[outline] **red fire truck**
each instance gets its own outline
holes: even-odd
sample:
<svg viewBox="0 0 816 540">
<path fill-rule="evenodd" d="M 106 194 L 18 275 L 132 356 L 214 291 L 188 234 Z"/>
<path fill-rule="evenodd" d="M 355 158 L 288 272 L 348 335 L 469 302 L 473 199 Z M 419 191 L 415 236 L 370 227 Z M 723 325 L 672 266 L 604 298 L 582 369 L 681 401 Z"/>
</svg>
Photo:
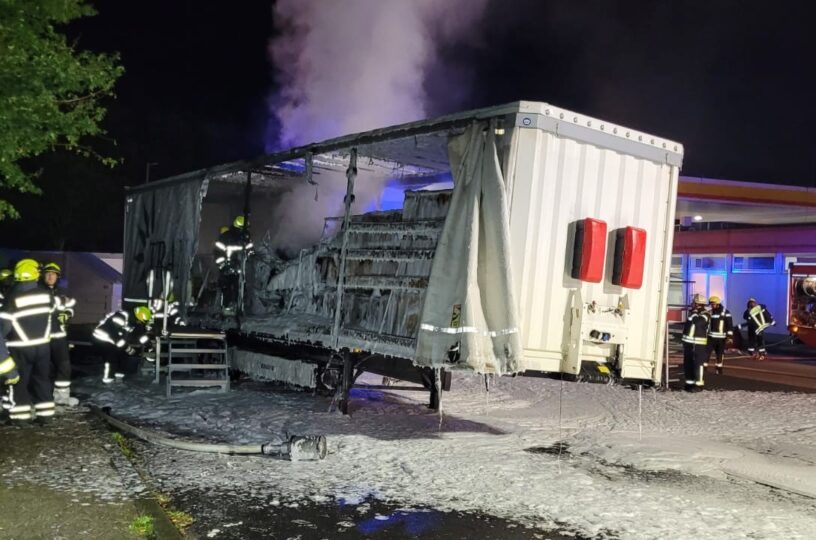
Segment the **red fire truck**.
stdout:
<svg viewBox="0 0 816 540">
<path fill-rule="evenodd" d="M 795 265 L 790 266 L 788 292 L 788 330 L 805 344 L 811 347 L 816 347 L 816 265 Z"/>
</svg>

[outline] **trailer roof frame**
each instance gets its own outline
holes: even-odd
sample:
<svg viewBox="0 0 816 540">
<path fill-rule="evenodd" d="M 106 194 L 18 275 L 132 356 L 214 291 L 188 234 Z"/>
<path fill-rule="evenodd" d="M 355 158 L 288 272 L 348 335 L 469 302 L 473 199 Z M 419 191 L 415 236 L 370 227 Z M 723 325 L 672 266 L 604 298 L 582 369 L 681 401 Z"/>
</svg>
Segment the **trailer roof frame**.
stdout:
<svg viewBox="0 0 816 540">
<path fill-rule="evenodd" d="M 471 123 L 501 117 L 511 117 L 519 126 L 545 130 L 562 136 L 579 138 L 615 150 L 625 142 L 626 150 L 654 161 L 664 161 L 679 166 L 682 159 L 683 147 L 678 143 L 573 112 L 541 102 L 517 101 L 497 106 L 466 111 L 443 116 L 346 135 L 270 154 L 265 154 L 253 159 L 237 161 L 191 171 L 150 183 L 125 187 L 126 195 L 149 191 L 185 182 L 217 178 L 231 173 L 246 172 L 263 175 L 261 168 L 312 155 L 317 155 L 394 140 L 465 128 Z"/>
</svg>

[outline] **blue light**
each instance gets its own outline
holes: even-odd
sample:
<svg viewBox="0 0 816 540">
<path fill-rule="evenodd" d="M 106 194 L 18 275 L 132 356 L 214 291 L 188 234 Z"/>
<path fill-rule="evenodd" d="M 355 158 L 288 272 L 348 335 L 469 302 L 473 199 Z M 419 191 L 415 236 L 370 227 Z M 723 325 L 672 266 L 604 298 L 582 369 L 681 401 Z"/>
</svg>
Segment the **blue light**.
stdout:
<svg viewBox="0 0 816 540">
<path fill-rule="evenodd" d="M 440 513 L 431 511 L 421 510 L 419 511 L 402 511 L 392 512 L 390 515 L 370 518 L 358 524 L 357 529 L 364 534 L 373 534 L 387 528 L 402 523 L 404 532 L 409 535 L 414 536 L 422 534 L 438 526 L 441 520 Z"/>
</svg>

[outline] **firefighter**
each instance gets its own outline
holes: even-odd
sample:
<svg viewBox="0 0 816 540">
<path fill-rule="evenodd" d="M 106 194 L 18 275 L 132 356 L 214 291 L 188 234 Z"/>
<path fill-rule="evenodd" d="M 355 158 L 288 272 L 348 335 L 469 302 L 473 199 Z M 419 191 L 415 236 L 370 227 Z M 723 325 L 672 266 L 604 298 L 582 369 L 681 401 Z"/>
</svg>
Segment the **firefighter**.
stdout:
<svg viewBox="0 0 816 540">
<path fill-rule="evenodd" d="M 704 384 L 704 369 L 703 365 L 708 356 L 707 337 L 709 330 L 709 315 L 705 312 L 706 300 L 703 295 L 695 294 L 684 326 L 682 338 L 684 357 L 685 391 L 701 391 Z"/>
<path fill-rule="evenodd" d="M 50 374 L 50 349 L 51 315 L 53 308 L 53 299 L 49 291 L 38 282 L 40 275 L 39 263 L 31 259 L 23 259 L 16 264 L 14 271 L 15 285 L 10 292 L 0 313 L 0 322 L 3 336 L 8 336 L 7 345 L 17 365 L 20 375 L 20 381 L 15 387 L 9 415 L 12 421 L 28 421 L 34 416 L 39 423 L 45 423 L 54 413 L 53 389 Z"/>
<path fill-rule="evenodd" d="M 723 358 L 725 350 L 731 347 L 733 340 L 733 321 L 731 313 L 722 305 L 720 297 L 714 295 L 709 298 L 710 310 L 710 325 L 708 335 L 708 347 L 709 351 L 703 367 L 708 367 L 708 361 L 712 352 L 715 354 L 715 365 L 717 374 L 722 374 L 723 366 Z"/>
<path fill-rule="evenodd" d="M 220 235 L 214 246 L 215 262 L 220 272 L 219 279 L 219 286 L 221 290 L 224 313 L 235 313 L 241 277 L 244 267 L 245 258 L 251 254 L 253 246 L 245 222 L 244 216 L 240 215 L 233 220 L 232 227 L 226 229 L 222 226 Z"/>
<path fill-rule="evenodd" d="M 7 411 L 11 408 L 14 396 L 13 389 L 13 385 L 17 384 L 20 379 L 16 364 L 13 358 L 6 347 L 5 341 L 0 335 L 0 357 L 6 358 L 0 362 L 0 383 L 2 383 L 4 390 L 7 386 L 7 391 L 3 392 L 2 401 L 2 408 Z"/>
<path fill-rule="evenodd" d="M 43 283 L 50 292 L 54 303 L 54 311 L 52 312 L 51 327 L 50 356 L 54 379 L 54 400 L 57 405 L 77 406 L 78 400 L 70 396 L 71 376 L 71 369 L 69 347 L 67 336 L 67 324 L 74 314 L 75 299 L 67 296 L 57 285 L 61 275 L 61 268 L 56 262 L 49 262 L 43 266 Z"/>
<path fill-rule="evenodd" d="M 760 304 L 753 298 L 749 298 L 746 310 L 743 315 L 748 331 L 748 338 L 749 344 L 748 351 L 754 359 L 761 361 L 767 359 L 765 344 L 765 330 L 771 326 L 776 324 L 772 316 L 764 304 Z"/>
<path fill-rule="evenodd" d="M 102 382 L 106 384 L 123 381 L 126 364 L 130 356 L 136 352 L 136 348 L 145 346 L 150 340 L 147 326 L 152 319 L 152 312 L 148 306 L 139 306 L 133 309 L 133 320 L 127 311 L 122 310 L 108 314 L 97 326 L 93 332 L 93 337 L 101 343 L 104 349 L 104 368 Z"/>
</svg>

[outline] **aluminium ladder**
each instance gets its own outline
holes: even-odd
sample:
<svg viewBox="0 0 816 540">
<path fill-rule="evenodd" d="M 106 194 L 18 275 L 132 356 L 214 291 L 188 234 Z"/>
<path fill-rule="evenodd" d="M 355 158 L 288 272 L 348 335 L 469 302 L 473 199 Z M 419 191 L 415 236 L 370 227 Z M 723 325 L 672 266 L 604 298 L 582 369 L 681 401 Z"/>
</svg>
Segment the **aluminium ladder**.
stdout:
<svg viewBox="0 0 816 540">
<path fill-rule="evenodd" d="M 229 391 L 230 386 L 228 352 L 226 336 L 223 332 L 211 331 L 175 331 L 157 341 L 157 377 L 162 354 L 162 346 L 166 347 L 167 364 L 166 369 L 166 394 L 168 398 L 172 395 L 173 388 L 190 387 L 220 387 L 223 392 Z M 207 377 L 207 373 L 216 375 L 216 377 Z"/>
</svg>

